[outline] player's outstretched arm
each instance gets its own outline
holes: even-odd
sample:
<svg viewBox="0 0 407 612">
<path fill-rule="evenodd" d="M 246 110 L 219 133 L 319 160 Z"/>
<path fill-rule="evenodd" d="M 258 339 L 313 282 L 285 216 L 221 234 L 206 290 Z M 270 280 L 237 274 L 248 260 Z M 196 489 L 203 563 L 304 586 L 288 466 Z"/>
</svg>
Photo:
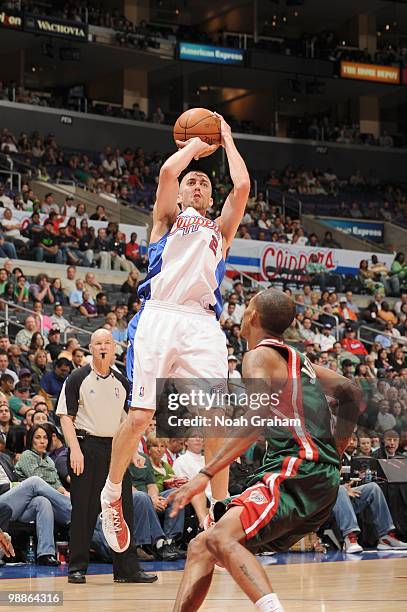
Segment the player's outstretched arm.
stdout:
<svg viewBox="0 0 407 612">
<path fill-rule="evenodd" d="M 168 220 L 173 221 L 178 212 L 177 198 L 179 189 L 178 177 L 188 166 L 192 159 L 197 158 L 204 153 L 212 152 L 217 147 L 211 146 L 204 142 L 199 137 L 195 137 L 186 141 L 176 141 L 179 150 L 166 160 L 160 170 L 159 181 L 153 213 L 153 221 L 156 222 Z"/>
<path fill-rule="evenodd" d="M 203 491 L 212 476 L 231 464 L 235 459 L 243 454 L 259 437 L 259 426 L 255 424 L 248 418 L 248 423 L 236 428 L 233 433 L 233 437 L 228 438 L 204 469 L 205 473 L 200 473 L 180 488 L 168 498 L 172 503 L 171 516 L 176 516 L 179 510 L 185 507 L 195 495 Z M 273 392 L 277 391 L 285 384 L 287 377 L 287 370 L 285 361 L 274 351 L 267 347 L 248 352 L 245 356 L 243 362 L 243 377 L 247 384 L 246 389 L 248 397 L 248 403 L 246 413 L 247 417 L 251 412 L 250 399 L 251 393 L 267 393 L 269 397 Z M 273 414 L 273 407 L 265 402 L 256 411 L 256 416 L 265 419 Z"/>
<path fill-rule="evenodd" d="M 215 114 L 221 120 L 221 130 L 222 144 L 225 150 L 228 161 L 230 174 L 233 183 L 233 187 L 224 204 L 220 218 L 220 225 L 222 233 L 229 246 L 235 235 L 243 217 L 250 191 L 250 177 L 245 163 L 234 142 L 230 127 L 221 115 Z"/>
<path fill-rule="evenodd" d="M 321 366 L 313 365 L 319 381 L 326 395 L 335 398 L 338 402 L 338 408 L 336 416 L 335 443 L 339 454 L 342 455 L 348 444 L 350 438 L 355 428 L 358 418 L 364 407 L 364 403 L 362 390 L 350 380 L 339 374 Z"/>
</svg>

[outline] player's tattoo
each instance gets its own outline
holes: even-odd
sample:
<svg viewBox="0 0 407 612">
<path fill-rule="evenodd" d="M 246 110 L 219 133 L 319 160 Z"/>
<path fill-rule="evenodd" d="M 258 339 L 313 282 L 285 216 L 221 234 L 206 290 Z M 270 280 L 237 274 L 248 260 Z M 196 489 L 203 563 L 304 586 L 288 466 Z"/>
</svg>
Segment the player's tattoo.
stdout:
<svg viewBox="0 0 407 612">
<path fill-rule="evenodd" d="M 249 570 L 246 566 L 245 564 L 238 566 L 241 571 L 252 584 L 254 586 L 259 590 L 260 596 L 261 597 L 262 597 L 268 594 L 259 586 L 255 577 L 251 574 Z"/>
</svg>

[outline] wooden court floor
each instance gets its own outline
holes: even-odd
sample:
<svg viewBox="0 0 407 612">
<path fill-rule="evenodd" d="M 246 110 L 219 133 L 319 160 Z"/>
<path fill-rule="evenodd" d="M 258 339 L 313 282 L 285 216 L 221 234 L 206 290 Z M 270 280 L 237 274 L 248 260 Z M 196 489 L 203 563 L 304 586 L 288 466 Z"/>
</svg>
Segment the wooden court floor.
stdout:
<svg viewBox="0 0 407 612">
<path fill-rule="evenodd" d="M 376 560 L 351 560 L 347 561 L 282 565 L 269 565 L 266 570 L 287 612 L 391 612 L 407 610 L 407 558 L 389 558 Z M 19 590 L 39 591 L 62 590 L 64 595 L 63 607 L 49 607 L 41 609 L 102 612 L 116 611 L 171 612 L 175 595 L 182 573 L 178 571 L 159 572 L 159 581 L 151 585 L 135 585 L 113 584 L 111 574 L 89 575 L 87 585 L 69 585 L 65 577 L 0 579 L 0 591 Z M 225 572 L 216 572 L 206 603 L 200 609 L 206 612 L 237 612 L 254 610 L 253 606 Z M 37 611 L 42 608 L 29 606 Z"/>
</svg>

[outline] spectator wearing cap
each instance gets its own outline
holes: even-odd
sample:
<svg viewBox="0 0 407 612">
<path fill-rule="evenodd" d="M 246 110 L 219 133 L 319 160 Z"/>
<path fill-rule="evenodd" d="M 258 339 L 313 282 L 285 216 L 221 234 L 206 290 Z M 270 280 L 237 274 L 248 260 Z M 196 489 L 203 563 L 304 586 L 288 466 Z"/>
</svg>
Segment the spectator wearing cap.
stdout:
<svg viewBox="0 0 407 612">
<path fill-rule="evenodd" d="M 64 264 L 62 251 L 59 248 L 59 240 L 53 230 L 53 225 L 51 221 L 47 220 L 44 224 L 44 230 L 35 236 L 33 253 L 36 261 L 39 262 L 45 261 L 51 263 Z"/>
<path fill-rule="evenodd" d="M 345 329 L 345 336 L 342 341 L 342 346 L 344 350 L 358 356 L 366 356 L 368 353 L 365 347 L 361 341 L 356 337 L 356 332 L 352 326 L 347 326 Z"/>
<path fill-rule="evenodd" d="M 37 329 L 37 325 L 34 316 L 28 315 L 25 320 L 24 324 L 24 328 L 19 331 L 16 336 L 15 341 L 16 345 L 24 352 L 28 352 L 31 339 L 34 333 Z"/>
<path fill-rule="evenodd" d="M 40 393 L 48 400 L 47 405 L 50 399 L 57 399 L 59 396 L 63 386 L 63 384 L 70 372 L 71 368 L 71 364 L 69 360 L 65 358 L 58 358 L 55 362 L 54 368 L 52 371 L 48 372 L 41 378 L 40 385 Z"/>
<path fill-rule="evenodd" d="M 31 406 L 30 397 L 30 393 L 29 388 L 23 381 L 19 381 L 15 386 L 12 394 L 8 401 L 10 409 L 14 417 L 21 423 L 27 411 Z"/>
<path fill-rule="evenodd" d="M 22 385 L 24 387 L 28 388 L 30 393 L 32 392 L 32 384 L 33 378 L 31 370 L 27 368 L 22 368 L 19 373 L 19 381 Z"/>
<path fill-rule="evenodd" d="M 236 369 L 238 364 L 238 360 L 236 356 L 232 354 L 228 356 L 228 378 L 231 379 L 241 379 L 241 375 L 239 371 Z"/>
<path fill-rule="evenodd" d="M 0 349 L 0 376 L 3 374 L 7 374 L 11 375 L 13 379 L 15 384 L 17 383 L 19 379 L 17 375 L 13 370 L 9 369 L 9 360 L 7 352 L 5 349 Z"/>
<path fill-rule="evenodd" d="M 344 296 L 339 299 L 339 305 L 336 311 L 339 316 L 346 322 L 351 321 L 357 322 L 358 320 L 357 314 L 350 308 L 348 307 L 348 303 L 347 298 Z"/>
<path fill-rule="evenodd" d="M 52 316 L 51 315 L 52 328 L 57 328 L 63 333 L 70 329 L 71 325 L 67 319 L 63 316 L 64 312 L 63 306 L 59 303 L 56 303 L 54 307 L 54 312 Z"/>
<path fill-rule="evenodd" d="M 316 334 L 315 343 L 319 344 L 321 352 L 330 351 L 333 347 L 336 341 L 335 337 L 332 333 L 332 325 L 327 323 L 323 326 L 322 333 Z"/>
<path fill-rule="evenodd" d="M 61 344 L 61 333 L 58 327 L 53 327 L 49 332 L 48 339 L 48 343 L 45 349 L 49 352 L 52 361 L 55 361 L 64 348 L 63 344 Z"/>
</svg>

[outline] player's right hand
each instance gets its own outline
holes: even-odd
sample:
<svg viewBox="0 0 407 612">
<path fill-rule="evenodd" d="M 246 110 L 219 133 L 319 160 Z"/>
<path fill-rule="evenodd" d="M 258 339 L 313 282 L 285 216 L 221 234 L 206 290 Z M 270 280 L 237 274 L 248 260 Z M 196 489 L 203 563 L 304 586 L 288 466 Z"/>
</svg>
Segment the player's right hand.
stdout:
<svg viewBox="0 0 407 612">
<path fill-rule="evenodd" d="M 167 499 L 169 503 L 172 503 L 172 507 L 170 513 L 171 518 L 175 517 L 182 508 L 189 504 L 193 497 L 205 490 L 208 483 L 208 477 L 203 474 L 199 474 L 182 486 L 170 495 Z"/>
<path fill-rule="evenodd" d="M 189 139 L 185 141 L 176 140 L 176 143 L 179 149 L 182 149 L 189 146 L 194 148 L 194 159 L 197 160 L 202 156 L 206 156 L 212 154 L 217 150 L 218 146 L 216 145 L 210 145 L 205 142 L 199 137 L 195 137 Z"/>
<path fill-rule="evenodd" d="M 4 550 L 4 552 L 7 557 L 14 556 L 15 556 L 15 554 L 11 540 L 10 535 L 6 534 L 0 529 L 0 545 Z"/>
<path fill-rule="evenodd" d="M 71 450 L 70 453 L 70 465 L 75 475 L 78 476 L 82 474 L 84 470 L 84 457 L 80 449 L 76 450 Z"/>
</svg>

